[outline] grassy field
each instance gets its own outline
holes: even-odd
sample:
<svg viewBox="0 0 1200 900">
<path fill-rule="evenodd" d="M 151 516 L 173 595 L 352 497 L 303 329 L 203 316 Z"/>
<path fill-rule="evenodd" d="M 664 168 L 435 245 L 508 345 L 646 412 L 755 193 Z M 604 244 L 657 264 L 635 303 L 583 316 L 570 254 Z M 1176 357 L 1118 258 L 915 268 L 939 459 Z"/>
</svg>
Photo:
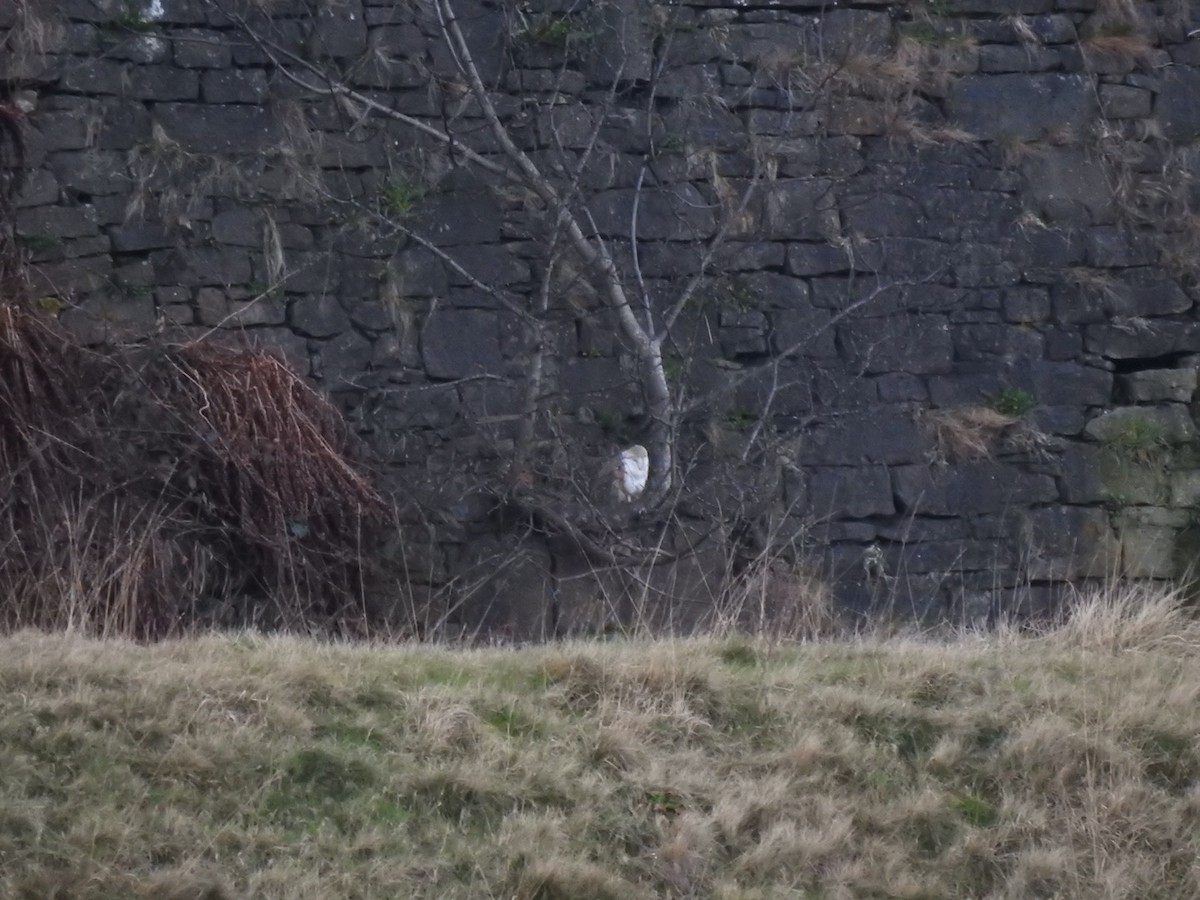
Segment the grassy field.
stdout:
<svg viewBox="0 0 1200 900">
<path fill-rule="evenodd" d="M 0 640 L 0 895 L 5 898 L 603 898 L 680 897 L 761 898 L 1194 898 L 1200 895 L 1200 631 L 1165 600 L 1112 597 L 1041 636 L 865 639 L 790 644 L 737 638 L 478 649 L 336 645 L 250 635 L 205 637 L 146 646 L 26 632 Z"/>
</svg>

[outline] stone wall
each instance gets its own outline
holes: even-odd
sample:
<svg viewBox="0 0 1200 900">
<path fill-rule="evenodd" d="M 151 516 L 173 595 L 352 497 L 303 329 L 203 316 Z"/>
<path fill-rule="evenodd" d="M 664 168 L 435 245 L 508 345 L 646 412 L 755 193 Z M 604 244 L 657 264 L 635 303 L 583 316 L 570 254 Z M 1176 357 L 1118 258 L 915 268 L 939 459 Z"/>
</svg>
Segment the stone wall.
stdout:
<svg viewBox="0 0 1200 900">
<path fill-rule="evenodd" d="M 748 458 L 773 471 L 763 509 L 772 535 L 799 544 L 846 604 L 973 621 L 999 611 L 1048 609 L 1067 584 L 1114 574 L 1163 579 L 1192 566 L 1200 465 L 1193 414 L 1200 344 L 1195 308 L 1200 156 L 1200 10 L 1190 0 L 940 0 L 932 3 L 693 0 L 687 3 L 462 3 L 460 20 L 510 134 L 544 167 L 573 164 L 595 140 L 582 175 L 592 222 L 627 261 L 633 202 L 638 199 L 638 269 L 655 304 L 695 272 L 705 242 L 728 221 L 729 239 L 673 334 L 670 376 L 700 402 L 691 420 L 691 484 L 710 499 L 736 493 Z M 272 43 L 274 58 L 210 0 L 34 0 L 0 8 L 8 99 L 27 108 L 28 172 L 17 221 L 39 306 L 89 342 L 226 336 L 276 347 L 340 401 L 379 463 L 420 497 L 425 521 L 400 542 L 412 557 L 410 585 L 442 586 L 510 555 L 515 540 L 486 503 L 487 482 L 513 441 L 531 349 L 519 317 L 479 283 L 531 304 L 545 269 L 544 222 L 529 199 L 480 177 L 443 147 L 354 99 L 323 97 L 313 69 L 330 71 L 372 101 L 457 135 L 491 159 L 498 151 L 425 3 L 372 0 L 232 2 L 227 10 Z M 645 421 L 628 351 L 580 283 L 560 277 L 544 315 L 553 344 L 543 401 L 589 467 L 638 437 Z M 453 604 L 463 624 L 525 633 L 599 624 L 630 614 L 630 591 L 547 539 Z M 708 602 L 723 551 L 648 576 L 665 596 Z M 411 229 L 463 263 L 459 271 L 406 234 Z M 770 434 L 770 458 L 740 452 Z M 762 183 L 744 207 L 734 202 L 753 179 Z"/>
</svg>

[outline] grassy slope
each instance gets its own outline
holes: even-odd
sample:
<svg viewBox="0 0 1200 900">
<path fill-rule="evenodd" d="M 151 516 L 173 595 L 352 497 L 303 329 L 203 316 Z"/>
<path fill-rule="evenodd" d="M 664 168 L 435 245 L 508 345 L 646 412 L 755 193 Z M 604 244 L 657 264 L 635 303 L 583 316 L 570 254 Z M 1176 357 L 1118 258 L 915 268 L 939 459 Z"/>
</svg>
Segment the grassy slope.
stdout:
<svg viewBox="0 0 1200 900">
<path fill-rule="evenodd" d="M 0 897 L 154 898 L 524 897 L 528 898 L 749 897 L 1200 897 L 1200 633 L 1166 614 L 1113 628 L 1103 615 L 1048 637 L 769 645 L 742 640 L 564 645 L 515 651 L 333 646 L 248 636 L 206 638 L 146 647 L 27 633 L 0 641 Z"/>
</svg>

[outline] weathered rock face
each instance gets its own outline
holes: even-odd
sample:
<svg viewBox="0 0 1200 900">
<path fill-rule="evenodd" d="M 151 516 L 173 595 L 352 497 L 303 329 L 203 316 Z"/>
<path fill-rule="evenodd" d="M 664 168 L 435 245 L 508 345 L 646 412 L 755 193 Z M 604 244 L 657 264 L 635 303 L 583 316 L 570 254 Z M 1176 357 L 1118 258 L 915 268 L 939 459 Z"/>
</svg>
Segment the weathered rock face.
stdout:
<svg viewBox="0 0 1200 900">
<path fill-rule="evenodd" d="M 818 560 L 847 604 L 958 619 L 1047 606 L 1064 583 L 1114 574 L 1163 579 L 1190 571 L 1200 470 L 1194 414 L 1200 344 L 1193 221 L 1200 198 L 1200 46 L 1192 4 L 1150 0 L 1123 12 L 1091 0 L 954 0 L 914 19 L 911 4 L 873 0 L 835 11 L 817 0 L 602 3 L 584 14 L 552 1 L 517 4 L 455 3 L 468 42 L 514 140 L 549 172 L 591 156 L 580 175 L 593 226 L 627 264 L 635 203 L 638 268 L 651 304 L 664 304 L 697 270 L 705 244 L 729 218 L 727 241 L 672 334 L 673 375 L 700 403 L 692 478 L 715 472 L 760 418 L 780 446 L 772 522 Z M 514 306 L 529 307 L 544 276 L 546 224 L 536 202 L 463 169 L 453 153 L 361 105 L 306 92 L 277 68 L 288 55 L 329 69 L 370 100 L 452 133 L 493 159 L 498 148 L 462 84 L 433 12 L 424 2 L 276 0 L 246 20 L 269 45 L 258 45 L 206 0 L 28 3 L 50 27 L 30 41 L 23 18 L 0 7 L 0 30 L 17 50 L 0 64 L 0 82 L 35 98 L 27 123 L 28 171 L 15 227 L 32 260 L 33 291 L 86 340 L 134 339 L 164 327 L 183 340 L 219 329 L 274 345 L 339 399 L 378 458 L 445 514 L 427 538 L 434 561 L 411 578 L 434 585 L 489 570 L 447 620 L 512 635 L 606 625 L 654 595 L 654 620 L 686 627 L 703 620 L 718 562 L 705 556 L 650 581 L 595 574 L 554 548 L 522 551 L 510 572 L 490 568 L 516 551 L 480 525 L 492 512 L 470 498 L 513 442 L 533 339 Z M 542 394 L 568 431 L 602 458 L 637 440 L 642 402 L 627 350 L 578 273 L 558 273 L 538 341 L 551 349 Z M 425 236 L 463 268 L 405 236 L 405 228 Z M 980 433 L 979 407 L 1008 417 Z M 765 180 L 744 205 L 736 201 L 756 173 Z M 728 478 L 694 506 L 725 499 Z M 690 603 L 664 610 L 685 588 Z"/>
</svg>

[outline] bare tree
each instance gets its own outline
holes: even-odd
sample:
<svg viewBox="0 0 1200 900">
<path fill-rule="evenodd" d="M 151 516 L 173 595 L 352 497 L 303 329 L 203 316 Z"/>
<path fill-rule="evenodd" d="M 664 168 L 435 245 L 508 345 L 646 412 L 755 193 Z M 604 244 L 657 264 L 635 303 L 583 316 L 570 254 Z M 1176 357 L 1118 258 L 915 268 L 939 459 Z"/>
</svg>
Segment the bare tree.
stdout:
<svg viewBox="0 0 1200 900">
<path fill-rule="evenodd" d="M 388 210 L 359 203 L 359 211 L 438 259 L 458 280 L 489 296 L 522 325 L 530 350 L 523 365 L 519 418 L 506 481 L 488 485 L 538 529 L 563 534 L 594 563 L 622 566 L 665 561 L 691 552 L 711 534 L 733 535 L 759 553 L 772 526 L 758 521 L 778 503 L 787 439 L 773 428 L 774 405 L 791 385 L 785 364 L 896 284 L 857 288 L 844 307 L 746 365 L 732 364 L 697 396 L 674 369 L 689 351 L 684 333 L 696 308 L 719 281 L 730 242 L 755 238 L 766 214 L 768 185 L 776 174 L 776 147 L 746 128 L 719 151 L 682 154 L 661 131 L 662 106 L 711 103 L 731 121 L 721 98 L 662 96 L 676 32 L 661 20 L 653 53 L 640 55 L 622 15 L 647 16 L 652 5 L 615 4 L 616 22 L 608 19 L 604 83 L 581 104 L 565 88 L 570 73 L 566 61 L 577 17 L 527 12 L 527 6 L 506 6 L 508 46 L 493 39 L 485 54 L 478 21 L 463 17 L 484 7 L 461 0 L 428 0 L 426 27 L 438 44 L 423 75 L 429 100 L 426 113 L 412 113 L 362 84 L 361 61 L 343 63 L 306 52 L 263 13 L 233 0 L 204 0 L 266 59 L 280 78 L 303 97 L 328 101 L 352 128 L 375 117 L 434 153 L 442 169 L 466 169 L 507 192 L 540 250 L 532 288 L 518 293 L 476 272 L 470 258 L 421 228 L 403 196 Z M 619 443 L 644 443 L 645 485 L 617 480 L 620 466 L 641 466 L 638 445 L 609 461 L 608 488 L 621 502 L 604 502 L 572 456 L 567 426 L 548 409 L 548 381 L 557 365 L 553 313 L 567 303 L 590 322 L 602 322 L 633 360 L 635 386 L 642 399 L 639 431 Z M 644 273 L 644 255 L 657 236 L 646 234 L 652 209 L 660 217 L 664 208 L 684 221 L 699 212 L 704 222 L 688 245 L 690 268 L 667 288 Z M 500 91 L 506 69 L 500 59 L 519 41 L 549 30 L 560 58 L 556 68 L 541 68 L 547 79 L 514 110 L 511 81 Z M 737 435 L 718 452 L 732 499 L 714 497 L 713 467 L 696 464 L 717 445 L 707 428 L 688 429 L 688 423 L 710 423 L 721 399 L 749 386 L 753 382 L 757 400 L 736 424 Z M 604 136 L 618 122 L 640 129 L 641 158 L 625 176 L 620 205 L 594 186 L 594 172 L 611 162 Z M 803 214 L 818 217 L 833 207 L 836 180 L 818 176 L 808 186 L 813 208 Z M 560 111 L 575 106 L 591 114 L 585 126 L 561 122 Z M 663 166 L 689 169 L 687 179 L 660 178 Z M 547 445 L 557 448 L 550 463 L 533 459 Z M 681 510 L 700 522 L 675 530 Z M 825 86 L 809 87 L 802 102 L 812 104 Z M 656 10 L 659 16 L 673 16 L 670 6 Z M 589 5 L 589 16 L 607 6 Z"/>
<path fill-rule="evenodd" d="M 528 451 L 542 377 L 545 343 L 542 327 L 552 291 L 571 279 L 612 316 L 621 337 L 633 351 L 647 418 L 648 478 L 633 507 L 642 512 L 666 503 L 677 480 L 676 436 L 680 420 L 680 399 L 664 369 L 664 347 L 669 345 L 674 325 L 709 275 L 717 253 L 745 214 L 762 174 L 756 167 L 735 195 L 714 193 L 704 201 L 721 214 L 716 230 L 706 241 L 692 273 L 667 302 L 652 300 L 641 272 L 638 254 L 641 207 L 652 190 L 649 152 L 637 175 L 622 253 L 598 229 L 584 184 L 585 169 L 596 161 L 598 140 L 624 78 L 624 60 L 613 60 L 610 88 L 595 112 L 591 133 L 573 159 L 551 153 L 538 160 L 521 146 L 497 106 L 452 0 L 430 0 L 453 71 L 439 74 L 437 89 L 469 97 L 499 153 L 483 153 L 478 148 L 482 135 L 466 133 L 447 117 L 436 123 L 403 112 L 356 88 L 329 66 L 312 60 L 276 41 L 254 19 L 221 0 L 207 0 L 268 56 L 278 72 L 307 95 L 329 97 L 358 116 L 381 115 L 442 146 L 452 160 L 518 189 L 540 213 L 545 260 L 540 284 L 531 297 L 515 296 L 475 278 L 468 263 L 439 247 L 437 241 L 394 218 L 391 224 L 463 277 L 498 300 L 532 330 L 536 347 L 527 375 L 526 420 L 517 452 L 518 465 Z M 654 78 L 661 73 L 661 58 L 644 93 L 651 108 L 654 102 Z M 561 151 L 560 138 L 551 124 L 550 141 Z M 559 99 L 552 96 L 545 105 L 549 110 Z"/>
</svg>

